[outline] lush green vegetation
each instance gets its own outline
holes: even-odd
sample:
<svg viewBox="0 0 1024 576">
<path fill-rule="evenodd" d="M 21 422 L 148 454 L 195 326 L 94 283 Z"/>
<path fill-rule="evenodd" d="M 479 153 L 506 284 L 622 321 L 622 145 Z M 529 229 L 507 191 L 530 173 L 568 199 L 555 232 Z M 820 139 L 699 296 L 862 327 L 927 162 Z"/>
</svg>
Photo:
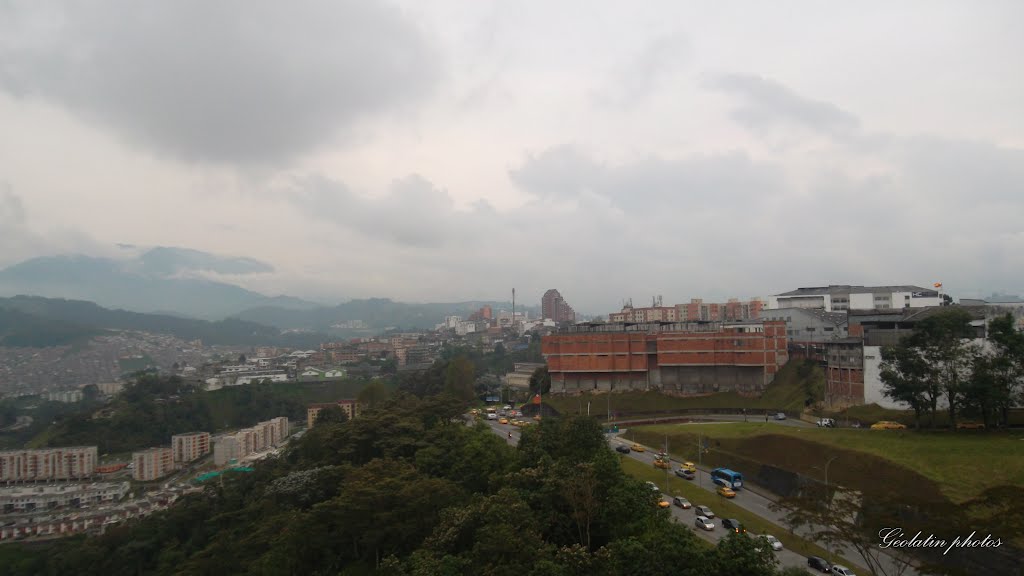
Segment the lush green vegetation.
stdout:
<svg viewBox="0 0 1024 576">
<path fill-rule="evenodd" d="M 600 416 L 607 413 L 607 405 L 611 403 L 611 411 L 618 415 L 618 420 L 692 409 L 732 409 L 802 411 L 808 400 L 820 399 L 824 376 L 819 367 L 801 362 L 791 362 L 782 368 L 760 397 L 743 396 L 734 392 L 724 392 L 701 396 L 684 397 L 667 395 L 657 391 L 641 391 L 606 393 L 584 393 L 577 396 L 555 395 L 543 398 L 545 402 L 560 412 L 576 412 L 581 402 L 584 407 L 590 401 L 592 413 Z"/>
<path fill-rule="evenodd" d="M 955 426 L 959 415 L 981 419 L 986 426 L 1007 425 L 1010 408 L 1024 404 L 1024 334 L 1017 330 L 1013 316 L 1009 314 L 991 321 L 987 328 L 987 348 L 977 344 L 971 315 L 963 309 L 952 308 L 930 316 L 916 324 L 912 334 L 895 347 L 882 349 L 881 377 L 884 395 L 911 407 L 917 428 L 922 425 L 922 417 L 929 417 L 928 425 L 934 427 L 938 406 L 944 402 L 951 423 Z"/>
<path fill-rule="evenodd" d="M 368 383 L 360 380 L 330 381 L 306 383 L 262 383 L 226 388 L 210 392 L 200 391 L 179 378 L 141 374 L 129 387 L 108 404 L 103 406 L 88 404 L 77 412 L 56 415 L 54 422 L 29 442 L 32 447 L 78 445 L 97 445 L 101 454 L 129 452 L 138 449 L 167 444 L 172 434 L 198 430 L 211 432 L 248 426 L 278 416 L 287 416 L 291 421 L 305 422 L 307 404 L 356 397 Z"/>
<path fill-rule="evenodd" d="M 882 468 L 906 470 L 909 481 L 896 484 L 910 491 L 923 491 L 922 481 L 936 486 L 939 491 L 954 502 L 964 502 L 991 488 L 1009 485 L 1024 485 L 1024 458 L 1007 457 L 1020 452 L 1024 437 L 1024 431 L 990 432 L 918 432 L 911 430 L 892 430 L 801 428 L 762 423 L 738 423 L 728 423 L 642 426 L 631 430 L 637 440 L 652 445 L 662 445 L 667 435 L 671 452 L 681 458 L 697 459 L 698 435 L 716 443 L 704 460 L 725 465 L 731 453 L 775 464 L 796 472 L 820 478 L 823 472 L 816 468 L 833 456 L 839 456 L 829 468 L 832 481 L 860 489 L 877 483 L 884 470 L 876 470 L 870 475 L 863 474 L 866 458 L 874 455 Z"/>
<path fill-rule="evenodd" d="M 626 475 L 594 418 L 552 418 L 524 431 L 518 448 L 512 448 L 483 425 L 467 427 L 461 417 L 465 403 L 447 396 L 416 397 L 400 392 L 352 421 L 317 425 L 279 458 L 261 462 L 253 474 L 229 474 L 199 495 L 189 496 L 166 512 L 108 531 L 104 536 L 62 541 L 48 549 L 14 548 L 5 551 L 5 571 L 13 576 L 28 574 L 327 574 L 570 576 L 575 575 L 775 575 L 775 560 L 770 550 L 757 551 L 751 539 L 732 535 L 713 549 L 699 541 L 689 528 L 673 522 L 642 483 Z"/>
</svg>

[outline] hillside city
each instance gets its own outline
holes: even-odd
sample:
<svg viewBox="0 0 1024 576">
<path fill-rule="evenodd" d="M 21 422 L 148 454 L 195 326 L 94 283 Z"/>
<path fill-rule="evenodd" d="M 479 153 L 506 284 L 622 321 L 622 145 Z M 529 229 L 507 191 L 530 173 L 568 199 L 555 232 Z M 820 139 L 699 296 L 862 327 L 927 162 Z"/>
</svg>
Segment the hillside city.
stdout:
<svg viewBox="0 0 1024 576">
<path fill-rule="evenodd" d="M 179 383 L 152 398 L 156 403 L 180 403 L 180 391 L 218 392 L 260 386 L 327 386 L 394 378 L 416 378 L 460 350 L 514 360 L 467 383 L 479 400 L 506 405 L 483 420 L 497 433 L 507 432 L 509 442 L 543 413 L 568 406 L 557 399 L 587 395 L 588 414 L 596 394 L 656 391 L 666 397 L 697 398 L 730 392 L 753 398 L 764 396 L 787 365 L 807 364 L 821 370 L 823 388 L 804 407 L 830 414 L 867 405 L 898 411 L 908 407 L 885 381 L 882 348 L 899 344 L 918 324 L 950 310 L 963 311 L 969 338 L 985 343 L 989 322 L 1006 314 L 1018 332 L 1024 324 L 1024 301 L 1010 297 L 954 302 L 937 283 L 932 289 L 915 286 L 832 286 L 797 289 L 763 298 L 710 303 L 698 299 L 668 307 L 656 296 L 650 306 L 635 306 L 628 300 L 619 311 L 582 321 L 556 288 L 543 294 L 540 317 L 484 306 L 465 316 L 449 315 L 432 330 L 392 330 L 378 336 L 322 342 L 318 349 L 295 350 L 273 346 L 206 346 L 165 335 L 132 331 L 113 332 L 70 347 L 4 348 L 2 389 L 8 402 L 100 407 L 91 417 L 109 418 L 122 409 L 116 400 L 143 373 L 150 378 L 173 377 Z M 354 420 L 370 406 L 363 393 L 304 405 L 304 418 L 296 422 L 283 413 L 240 429 L 174 430 L 164 445 L 144 446 L 122 454 L 101 453 L 96 446 L 9 447 L 0 452 L 0 541 L 44 540 L 81 533 L 96 534 L 167 508 L 227 473 L 251 473 L 257 462 L 282 455 L 288 444 L 315 426 L 324 408 L 338 409 L 341 421 Z M 807 412 L 779 403 L 762 409 L 765 421 L 812 420 Z M 30 428 L 33 417 L 19 415 L 3 429 L 11 435 Z M 687 461 L 677 475 L 690 480 L 708 471 Z M 634 442 L 616 445 L 617 451 L 646 458 L 644 447 Z M 672 458 L 663 447 L 653 466 L 672 471 Z M 748 413 L 738 402 L 706 414 Z M 857 427 L 873 424 L 846 417 L 841 425 Z M 837 427 L 836 419 L 817 418 L 817 426 Z M 676 504 L 688 508 L 689 502 L 676 496 Z"/>
<path fill-rule="evenodd" d="M 619 2 L 360 1 L 104 2 L 0 0 L 0 576 L 1024 576 L 1024 74 L 1024 2 L 955 0 L 904 2 Z"/>
</svg>

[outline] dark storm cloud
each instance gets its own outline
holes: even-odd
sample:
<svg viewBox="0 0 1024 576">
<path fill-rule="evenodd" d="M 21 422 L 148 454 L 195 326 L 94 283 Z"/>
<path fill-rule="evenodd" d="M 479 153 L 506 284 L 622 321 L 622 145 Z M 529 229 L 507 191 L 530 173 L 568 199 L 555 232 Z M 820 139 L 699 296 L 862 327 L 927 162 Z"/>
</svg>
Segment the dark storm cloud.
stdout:
<svg viewBox="0 0 1024 576">
<path fill-rule="evenodd" d="M 843 133 L 856 130 L 859 124 L 857 118 L 831 103 L 809 99 L 799 95 L 780 83 L 757 76 L 734 74 L 717 77 L 710 82 L 710 87 L 740 96 L 744 103 L 732 113 L 737 121 L 751 129 L 766 129 L 778 124 L 794 124 L 811 130 L 832 133 Z"/>
<path fill-rule="evenodd" d="M 168 3 L 123 0 L 99 3 L 70 3 L 59 9 L 34 3 L 0 4 L 0 89 L 21 97 L 46 99 L 104 124 L 127 139 L 195 162 L 274 162 L 309 151 L 364 115 L 417 100 L 431 87 L 438 71 L 431 45 L 400 11 L 384 3 L 353 0 L 282 2 L 180 0 Z"/>
</svg>

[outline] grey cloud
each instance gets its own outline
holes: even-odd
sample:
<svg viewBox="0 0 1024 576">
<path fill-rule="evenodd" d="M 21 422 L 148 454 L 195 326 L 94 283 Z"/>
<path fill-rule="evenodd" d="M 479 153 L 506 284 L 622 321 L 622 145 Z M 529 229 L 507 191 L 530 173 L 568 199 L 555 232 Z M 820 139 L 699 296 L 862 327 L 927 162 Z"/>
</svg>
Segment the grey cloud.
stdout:
<svg viewBox="0 0 1024 576">
<path fill-rule="evenodd" d="M 607 198 L 623 210 L 647 210 L 653 206 L 652 217 L 660 215 L 689 219 L 706 215 L 712 217 L 731 206 L 751 205 L 768 201 L 770 197 L 784 193 L 783 173 L 778 167 L 756 163 L 743 153 L 737 152 L 726 154 L 670 159 L 649 156 L 633 162 L 619 165 L 606 165 L 593 160 L 574 146 L 558 146 L 527 157 L 523 164 L 510 172 L 510 179 L 521 188 L 541 198 L 573 197 L 588 192 Z"/>
<path fill-rule="evenodd" d="M 60 8 L 33 3 L 0 5 L 0 69 L 0 89 L 19 96 L 44 98 L 106 125 L 129 140 L 194 162 L 276 162 L 310 151 L 365 115 L 416 101 L 430 89 L 439 73 L 433 46 L 400 11 L 384 3 L 353 0 L 284 2 L 231 0 L 223 2 L 187 0 L 172 2 L 143 2 L 121 0 L 99 4 L 69 3 Z"/>
<path fill-rule="evenodd" d="M 689 62 L 692 54 L 692 47 L 688 37 L 682 33 L 677 31 L 657 36 L 650 40 L 628 59 L 616 67 L 608 83 L 601 92 L 594 94 L 594 100 L 598 103 L 625 106 L 635 105 L 660 89 L 671 74 L 683 64 Z"/>
<path fill-rule="evenodd" d="M 292 200 L 302 211 L 323 221 L 357 231 L 368 239 L 392 243 L 411 248 L 435 248 L 450 244 L 460 238 L 464 238 L 478 227 L 471 221 L 461 222 L 452 200 L 446 191 L 437 188 L 429 181 L 418 175 L 412 175 L 393 182 L 386 195 L 379 197 L 360 196 L 354 193 L 342 182 L 320 176 L 307 177 L 295 182 Z"/>
<path fill-rule="evenodd" d="M 744 104 L 732 113 L 736 120 L 747 127 L 760 130 L 778 125 L 794 125 L 815 131 L 837 134 L 853 132 L 859 128 L 859 122 L 856 117 L 831 103 L 809 99 L 797 94 L 779 82 L 757 76 L 734 74 L 720 76 L 709 82 L 710 87 L 742 97 Z"/>
</svg>

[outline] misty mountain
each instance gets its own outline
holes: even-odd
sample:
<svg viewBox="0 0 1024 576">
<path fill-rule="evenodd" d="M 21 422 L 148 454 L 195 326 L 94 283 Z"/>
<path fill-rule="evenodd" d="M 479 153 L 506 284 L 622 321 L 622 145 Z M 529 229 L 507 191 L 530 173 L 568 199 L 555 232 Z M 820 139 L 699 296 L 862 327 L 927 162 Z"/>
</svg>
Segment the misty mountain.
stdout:
<svg viewBox="0 0 1024 576">
<path fill-rule="evenodd" d="M 44 298 L 35 296 L 18 296 L 11 298 L 0 298 L 0 344 L 11 346 L 49 346 L 66 344 L 78 339 L 100 333 L 104 330 L 129 330 L 169 334 L 185 340 L 201 339 L 206 345 L 272 345 L 302 348 L 315 348 L 326 339 L 326 335 L 314 333 L 282 333 L 276 328 L 233 318 L 213 322 L 162 315 L 146 314 L 122 310 L 111 310 L 86 301 Z"/>
<path fill-rule="evenodd" d="M 389 327 L 413 329 L 432 329 L 447 316 L 457 315 L 466 318 L 485 305 L 490 305 L 495 315 L 501 310 L 511 311 L 512 304 L 508 302 L 475 301 L 454 303 L 432 303 L 418 304 L 397 302 L 386 298 L 372 298 L 351 301 L 331 307 L 320 307 L 309 310 L 290 310 L 279 307 L 265 306 L 247 310 L 235 316 L 240 319 L 277 327 L 282 330 L 297 329 L 323 332 L 344 330 L 336 325 L 349 321 L 361 321 L 370 329 L 378 330 Z M 539 314 L 539 308 L 517 305 L 516 312 L 528 312 L 534 316 Z"/>
<path fill-rule="evenodd" d="M 271 271 L 270 265 L 248 258 L 222 257 L 198 251 L 178 248 L 158 247 L 147 250 L 135 258 L 125 260 L 77 255 L 69 255 L 33 258 L 0 271 L 0 296 L 30 295 L 86 300 L 107 307 L 146 313 L 161 311 L 174 315 L 208 319 L 221 319 L 251 308 L 271 306 L 288 310 L 307 310 L 315 308 L 317 304 L 296 298 L 284 296 L 269 297 L 234 285 L 202 278 L 198 274 L 209 272 L 225 274 L 247 274 Z"/>
</svg>

